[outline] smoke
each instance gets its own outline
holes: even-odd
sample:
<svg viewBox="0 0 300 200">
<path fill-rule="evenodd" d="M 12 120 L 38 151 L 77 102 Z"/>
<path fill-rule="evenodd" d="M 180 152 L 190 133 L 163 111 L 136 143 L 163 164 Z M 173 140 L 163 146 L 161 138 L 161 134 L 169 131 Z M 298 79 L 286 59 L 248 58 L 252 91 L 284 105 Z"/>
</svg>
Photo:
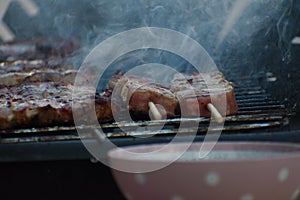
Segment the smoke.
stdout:
<svg viewBox="0 0 300 200">
<path fill-rule="evenodd" d="M 290 49 L 289 42 L 294 30 L 289 29 L 296 23 L 291 20 L 296 1 L 290 0 L 255 0 L 251 1 L 237 0 L 162 0 L 109 0 L 49 0 L 39 1 L 35 3 L 39 6 L 40 12 L 38 16 L 30 17 L 23 13 L 18 4 L 12 4 L 5 16 L 4 20 L 18 38 L 51 37 L 63 37 L 78 36 L 81 40 L 82 47 L 71 60 L 78 66 L 93 47 L 110 36 L 129 29 L 147 26 L 162 27 L 172 29 L 188 35 L 199 42 L 213 58 L 219 67 L 230 68 L 237 66 L 259 66 L 258 61 L 264 63 L 264 54 L 272 48 L 273 53 L 287 61 Z M 159 52 L 155 55 L 164 65 L 168 60 L 169 53 Z M 139 61 L 146 60 L 146 56 L 154 56 L 146 51 L 136 52 L 136 57 Z M 189 64 L 178 59 L 174 59 L 184 67 Z M 257 59 L 252 59 L 250 55 L 256 55 Z"/>
<path fill-rule="evenodd" d="M 251 2 L 251 0 L 245 0 L 243 1 L 237 0 L 234 5 L 223 27 L 218 36 L 218 41 L 217 46 L 218 46 L 223 42 L 225 38 L 229 33 L 232 29 L 234 25 L 238 20 L 242 14 L 242 13 L 248 6 Z"/>
<path fill-rule="evenodd" d="M 276 25 L 276 27 L 278 34 L 279 39 L 278 40 L 278 45 L 281 51 L 283 56 L 282 57 L 283 62 L 287 63 L 291 62 L 292 58 L 291 57 L 291 48 L 292 40 L 294 36 L 295 32 L 292 31 L 297 23 L 297 18 L 294 17 L 294 13 L 292 12 L 295 12 L 294 8 L 295 4 L 294 0 L 289 0 L 290 3 L 287 5 L 284 11 L 280 17 Z M 299 22 L 298 20 L 298 25 L 295 27 L 299 27 Z"/>
</svg>

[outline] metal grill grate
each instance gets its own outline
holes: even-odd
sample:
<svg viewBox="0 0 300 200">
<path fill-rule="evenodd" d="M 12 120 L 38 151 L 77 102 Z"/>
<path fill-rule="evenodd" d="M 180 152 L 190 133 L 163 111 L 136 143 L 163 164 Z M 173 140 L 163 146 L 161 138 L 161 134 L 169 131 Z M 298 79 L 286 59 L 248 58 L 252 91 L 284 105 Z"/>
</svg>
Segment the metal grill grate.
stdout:
<svg viewBox="0 0 300 200">
<path fill-rule="evenodd" d="M 239 108 L 237 115 L 233 116 L 227 116 L 222 130 L 224 134 L 233 134 L 237 132 L 241 133 L 241 132 L 283 127 L 288 125 L 290 116 L 293 114 L 287 110 L 283 104 L 275 100 L 260 87 L 253 84 L 251 80 L 243 79 L 243 81 L 235 83 L 235 90 L 236 98 Z M 211 119 L 201 117 L 199 118 L 173 119 L 150 121 L 126 122 L 118 122 L 110 124 L 105 124 L 101 125 L 102 129 L 106 134 L 108 138 L 142 136 L 148 136 L 149 134 L 153 134 L 151 130 L 137 131 L 129 131 L 125 133 L 120 128 L 125 128 L 134 130 L 136 127 L 155 126 L 163 126 L 164 128 L 156 133 L 156 135 L 173 135 L 177 133 L 182 134 L 189 134 L 193 129 L 193 131 L 197 130 L 198 134 L 206 134 L 210 120 Z M 45 141 L 55 141 L 76 140 L 80 139 L 74 126 L 66 127 L 59 126 L 61 127 L 55 127 L 35 128 L 4 131 L 1 131 L 1 143 L 13 143 Z M 192 121 L 195 122 L 199 122 L 199 126 L 186 129 L 182 129 L 178 132 L 178 127 L 180 123 L 188 123 Z M 89 129 L 96 129 L 93 127 L 78 127 L 76 128 Z M 255 132 L 259 135 L 259 130 Z"/>
</svg>

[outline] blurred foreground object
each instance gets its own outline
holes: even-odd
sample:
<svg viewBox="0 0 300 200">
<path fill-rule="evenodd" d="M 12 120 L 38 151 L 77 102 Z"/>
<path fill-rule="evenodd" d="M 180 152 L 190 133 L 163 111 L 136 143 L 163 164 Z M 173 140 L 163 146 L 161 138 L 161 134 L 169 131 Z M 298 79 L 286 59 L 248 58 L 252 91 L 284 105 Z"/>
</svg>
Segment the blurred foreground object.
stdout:
<svg viewBox="0 0 300 200">
<path fill-rule="evenodd" d="M 9 5 L 13 0 L 1 0 L 0 5 L 0 36 L 2 40 L 6 42 L 9 41 L 13 40 L 15 36 L 14 35 L 6 24 L 2 21 L 5 14 L 7 10 Z M 22 8 L 29 16 L 34 16 L 38 13 L 39 9 L 36 5 L 35 3 L 30 0 L 17 0 L 20 4 Z"/>
</svg>

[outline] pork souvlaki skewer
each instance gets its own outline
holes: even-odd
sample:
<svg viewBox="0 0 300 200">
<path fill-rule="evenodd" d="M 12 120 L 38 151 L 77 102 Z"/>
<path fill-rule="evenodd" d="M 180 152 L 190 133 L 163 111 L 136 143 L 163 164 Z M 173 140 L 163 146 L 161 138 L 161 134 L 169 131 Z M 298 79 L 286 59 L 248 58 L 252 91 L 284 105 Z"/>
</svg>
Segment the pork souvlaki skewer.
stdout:
<svg viewBox="0 0 300 200">
<path fill-rule="evenodd" d="M 190 117 L 212 117 L 219 123 L 224 122 L 224 117 L 228 115 L 233 115 L 237 113 L 237 104 L 234 93 L 234 88 L 232 84 L 226 80 L 221 72 L 213 71 L 214 72 L 202 73 L 203 74 L 195 73 L 190 75 L 186 74 L 175 74 L 169 88 L 161 85 L 150 79 L 128 74 L 119 74 L 112 77 L 109 82 L 109 89 L 114 90 L 117 97 L 123 100 L 116 103 L 125 108 L 129 108 L 129 111 L 139 119 L 143 119 L 143 116 L 148 116 L 149 110 L 153 114 L 157 113 L 155 118 L 160 119 L 159 113 L 161 113 L 162 109 L 166 112 L 168 118 L 177 116 Z M 181 113 L 183 108 L 185 114 Z"/>
<path fill-rule="evenodd" d="M 112 100 L 115 103 L 125 110 L 128 109 L 132 116 L 137 119 L 149 119 L 149 109 L 154 119 L 161 119 L 165 116 L 169 118 L 175 117 L 175 110 L 177 106 L 177 100 L 174 94 L 170 90 L 170 89 L 155 82 L 154 80 L 134 75 L 129 74 L 117 74 L 111 78 L 108 85 L 108 89 L 113 91 Z"/>
<path fill-rule="evenodd" d="M 228 115 L 234 115 L 237 113 L 238 109 L 237 103 L 235 97 L 233 84 L 225 79 L 224 75 L 218 71 L 214 71 L 210 72 L 204 73 L 183 74 L 177 73 L 171 82 L 170 87 L 178 99 L 180 106 L 184 109 L 186 114 L 190 117 L 200 117 L 198 116 L 207 117 L 212 117 L 219 123 L 224 122 L 224 117 Z"/>
</svg>

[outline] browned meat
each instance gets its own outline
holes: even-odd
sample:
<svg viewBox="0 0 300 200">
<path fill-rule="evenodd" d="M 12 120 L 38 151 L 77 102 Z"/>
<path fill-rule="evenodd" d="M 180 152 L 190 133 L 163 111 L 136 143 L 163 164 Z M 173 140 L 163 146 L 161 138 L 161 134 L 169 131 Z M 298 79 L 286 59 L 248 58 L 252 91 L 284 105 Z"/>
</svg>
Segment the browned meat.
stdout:
<svg viewBox="0 0 300 200">
<path fill-rule="evenodd" d="M 175 116 L 174 112 L 177 105 L 177 101 L 174 94 L 167 88 L 161 85 L 157 84 L 154 80 L 136 76 L 132 75 L 125 75 L 119 74 L 112 77 L 109 82 L 109 89 L 113 91 L 116 97 L 120 97 L 117 99 L 113 99 L 114 103 L 120 107 L 125 108 L 129 107 L 130 112 L 134 118 L 144 119 L 149 117 L 149 102 L 154 103 L 162 114 L 164 116 L 171 117 Z"/>
<path fill-rule="evenodd" d="M 73 50 L 74 50 L 76 41 L 74 40 L 46 40 L 38 39 L 40 40 L 9 43 L 0 45 L 0 56 L 2 52 L 3 53 L 18 58 L 18 59 L 7 60 L 0 62 L 0 87 L 15 86 L 28 83 L 35 82 L 68 82 L 73 83 L 74 80 L 77 74 L 77 70 L 74 69 L 74 67 L 66 62 L 67 59 L 63 57 L 64 54 Z M 34 55 L 44 53 L 46 56 L 46 58 L 30 60 L 30 55 Z M 42 46 L 49 46 L 48 50 L 38 50 Z M 25 56 L 27 59 L 19 59 L 18 56 Z M 59 51 L 62 54 L 58 55 Z M 29 55 L 29 58 L 26 56 Z"/>
<path fill-rule="evenodd" d="M 52 57 L 47 59 L 41 60 L 19 60 L 8 62 L 9 61 L 4 62 L 0 62 L 0 88 L 10 86 L 16 86 L 27 83 L 34 82 L 68 82 L 73 83 L 75 78 L 77 74 L 77 70 L 71 65 L 66 63 L 64 58 L 58 57 Z"/>
<path fill-rule="evenodd" d="M 213 98 L 213 105 L 222 115 L 233 115 L 237 113 L 238 108 L 234 93 L 234 88 L 232 84 L 226 80 L 221 72 L 210 72 L 199 74 L 197 73 L 189 75 L 185 74 L 176 74 L 170 84 L 170 88 L 165 87 L 154 82 L 154 80 L 144 78 L 131 75 L 125 75 L 119 74 L 111 78 L 109 82 L 109 88 L 114 91 L 114 92 L 118 98 L 115 103 L 121 107 L 126 108 L 128 106 L 131 113 L 135 118 L 139 119 L 143 116 L 149 116 L 149 102 L 153 102 L 157 106 L 158 111 L 170 118 L 171 117 L 179 116 L 184 108 L 184 116 L 189 117 L 197 117 L 201 116 L 206 117 L 211 117 L 211 112 L 208 108 L 208 104 L 212 103 Z M 226 106 L 224 103 L 225 100 Z"/>
<path fill-rule="evenodd" d="M 219 72 L 187 75 L 177 74 L 171 82 L 170 88 L 157 84 L 154 80 L 136 76 L 119 74 L 114 76 L 110 79 L 108 87 L 110 91 L 102 94 L 97 94 L 95 99 L 92 98 L 91 93 L 96 93 L 95 88 L 82 86 L 78 86 L 76 90 L 77 94 L 73 100 L 74 85 L 60 80 L 57 82 L 41 82 L 34 77 L 40 77 L 32 72 L 28 72 L 29 76 L 27 78 L 31 79 L 31 83 L 24 83 L 24 77 L 18 86 L 9 86 L 9 80 L 17 80 L 17 78 L 7 79 L 6 87 L 0 88 L 0 129 L 9 129 L 27 127 L 35 127 L 74 124 L 72 108 L 72 102 L 76 102 L 74 109 L 85 116 L 85 107 L 90 106 L 89 102 L 94 101 L 97 118 L 100 123 L 113 122 L 112 109 L 121 113 L 122 108 L 128 108 L 134 119 L 149 119 L 149 110 L 154 104 L 158 111 L 165 117 L 171 118 L 181 114 L 179 108 L 181 106 L 187 110 L 190 117 L 198 117 L 199 113 L 195 112 L 199 107 L 200 116 L 210 117 L 212 113 L 207 109 L 207 105 L 211 102 L 211 98 L 214 98 L 214 106 L 219 110 L 223 110 L 224 103 L 217 98 L 225 92 L 227 105 L 226 110 L 226 115 L 232 115 L 237 113 L 237 105 L 234 94 L 234 89 L 231 83 L 225 80 L 223 75 Z M 115 95 L 116 99 L 111 99 L 111 90 Z M 23 73 L 10 73 L 18 75 Z"/>
<path fill-rule="evenodd" d="M 38 83 L 26 84 L 16 87 L 9 87 L 0 89 L 0 129 L 7 129 L 27 127 L 35 127 L 59 125 L 64 125 L 73 124 L 72 103 L 75 100 L 77 106 L 76 108 L 78 112 L 84 112 L 84 107 L 89 106 L 88 101 L 95 101 L 96 114 L 100 123 L 110 122 L 113 121 L 109 96 L 102 94 L 96 95 L 96 99 L 93 99 L 90 94 L 96 91 L 94 88 L 84 87 L 80 88 L 80 90 L 76 89 L 76 91 L 79 91 L 74 99 L 72 99 L 72 93 L 74 90 L 73 84 L 46 82 L 48 83 Z"/>
<path fill-rule="evenodd" d="M 174 93 L 178 99 L 182 108 L 185 109 L 187 115 L 192 117 L 199 116 L 199 111 L 201 116 L 206 117 L 210 117 L 211 113 L 207 107 L 208 104 L 211 103 L 211 99 L 214 98 L 214 106 L 223 114 L 228 115 L 232 115 L 237 114 L 238 108 L 234 93 L 234 88 L 232 84 L 226 80 L 221 72 L 215 71 L 214 72 L 204 73 L 195 73 L 190 75 L 184 74 L 176 74 L 171 82 L 170 88 Z M 224 106 L 224 99 L 226 104 Z"/>
</svg>

